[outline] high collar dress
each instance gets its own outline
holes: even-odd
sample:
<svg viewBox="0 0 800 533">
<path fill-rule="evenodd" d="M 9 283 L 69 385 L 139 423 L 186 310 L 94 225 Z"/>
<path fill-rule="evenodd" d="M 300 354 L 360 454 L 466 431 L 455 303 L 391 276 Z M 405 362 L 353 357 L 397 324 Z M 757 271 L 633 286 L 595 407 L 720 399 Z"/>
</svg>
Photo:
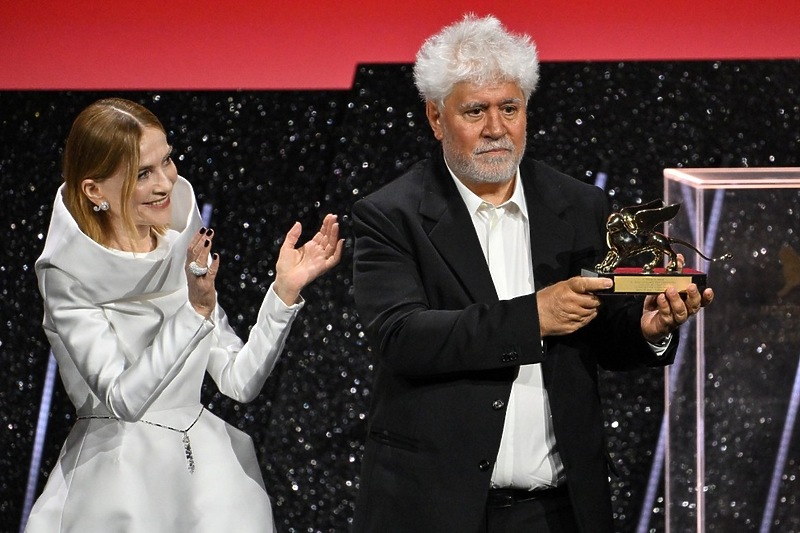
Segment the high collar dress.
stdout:
<svg viewBox="0 0 800 533">
<path fill-rule="evenodd" d="M 255 399 L 280 355 L 292 323 L 303 302 L 287 307 L 270 286 L 245 344 L 237 337 L 219 305 L 208 320 L 196 313 L 188 301 L 185 261 L 188 244 L 202 224 L 190 184 L 179 177 L 172 194 L 172 224 L 154 251 L 144 255 L 107 250 L 83 234 L 62 201 L 63 186 L 57 193 L 44 250 L 35 267 L 45 308 L 43 324 L 68 395 L 76 410 L 76 420 L 44 489 L 33 508 L 26 527 L 27 532 L 135 533 L 180 532 L 272 532 L 274 527 L 270 504 L 250 437 L 202 408 L 200 394 L 205 372 L 209 373 L 222 393 L 242 403 Z"/>
</svg>

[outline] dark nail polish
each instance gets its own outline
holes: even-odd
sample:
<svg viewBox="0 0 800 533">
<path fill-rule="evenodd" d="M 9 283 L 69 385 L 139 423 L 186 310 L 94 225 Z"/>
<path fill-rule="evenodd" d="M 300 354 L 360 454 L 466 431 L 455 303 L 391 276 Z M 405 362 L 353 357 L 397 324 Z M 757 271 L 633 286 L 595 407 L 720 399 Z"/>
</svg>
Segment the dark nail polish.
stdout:
<svg viewBox="0 0 800 533">
<path fill-rule="evenodd" d="M 207 236 L 211 237 L 213 235 L 214 231 L 213 229 L 209 229 L 207 232 Z"/>
<path fill-rule="evenodd" d="M 201 235 L 205 234 L 207 230 L 205 229 L 207 228 L 203 227 L 199 230 L 199 232 Z"/>
<path fill-rule="evenodd" d="M 210 243 L 209 239 L 208 241 L 207 239 L 204 243 L 204 247 L 209 247 Z"/>
</svg>

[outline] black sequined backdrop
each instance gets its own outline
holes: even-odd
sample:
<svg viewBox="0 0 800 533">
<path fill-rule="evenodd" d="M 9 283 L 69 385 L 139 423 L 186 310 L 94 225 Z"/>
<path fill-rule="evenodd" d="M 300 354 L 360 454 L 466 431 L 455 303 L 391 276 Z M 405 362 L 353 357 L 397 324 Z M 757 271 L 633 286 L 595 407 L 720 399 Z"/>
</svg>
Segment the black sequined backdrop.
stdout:
<svg viewBox="0 0 800 533">
<path fill-rule="evenodd" d="M 213 205 L 212 224 L 224 265 L 218 281 L 221 302 L 239 333 L 246 333 L 271 278 L 278 242 L 296 219 L 309 231 L 317 226 L 323 212 L 338 212 L 347 242 L 343 264 L 304 291 L 308 303 L 294 327 L 283 357 L 257 400 L 244 406 L 220 396 L 211 383 L 203 390 L 209 409 L 254 437 L 280 532 L 345 532 L 352 515 L 370 394 L 370 355 L 352 300 L 350 209 L 354 201 L 392 179 L 433 147 L 433 141 L 411 79 L 409 64 L 359 66 L 351 91 L 289 92 L 160 92 L 112 93 L 141 101 L 161 118 L 174 144 L 179 172 L 193 182 L 201 202 Z M 797 166 L 800 143 L 800 109 L 797 92 L 800 69 L 800 61 L 549 63 L 542 65 L 541 86 L 530 103 L 528 153 L 573 176 L 593 183 L 598 171 L 608 172 L 608 198 L 615 208 L 662 196 L 662 171 L 664 167 Z M 42 247 L 59 174 L 60 151 L 72 120 L 84 106 L 109 92 L 0 92 L 0 240 L 0 368 L 0 529 L 15 532 L 19 526 L 35 428 L 49 350 L 40 326 L 42 310 L 32 266 Z M 619 532 L 635 531 L 662 415 L 662 373 L 656 370 L 622 374 L 604 373 L 602 390 L 611 454 L 622 476 L 613 482 L 614 507 Z M 37 493 L 53 465 L 75 414 L 58 382 L 51 410 Z M 655 532 L 664 528 L 659 498 L 650 523 Z M 797 529 L 798 518 L 784 518 L 784 525 Z"/>
</svg>

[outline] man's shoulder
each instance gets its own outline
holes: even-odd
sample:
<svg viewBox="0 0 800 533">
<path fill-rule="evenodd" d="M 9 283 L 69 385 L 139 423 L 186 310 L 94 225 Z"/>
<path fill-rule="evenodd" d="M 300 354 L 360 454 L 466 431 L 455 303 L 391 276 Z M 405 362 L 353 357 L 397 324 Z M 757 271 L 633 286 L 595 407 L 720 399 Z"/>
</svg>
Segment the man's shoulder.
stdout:
<svg viewBox="0 0 800 533">
<path fill-rule="evenodd" d="M 559 170 L 540 160 L 528 157 L 524 157 L 520 164 L 520 169 L 523 176 L 530 176 L 531 178 L 555 180 L 558 182 L 564 182 L 572 184 L 576 184 L 587 185 L 587 184 Z"/>
<path fill-rule="evenodd" d="M 538 188 L 543 187 L 550 188 L 554 188 L 563 192 L 573 191 L 577 193 L 597 192 L 601 192 L 599 188 L 593 184 L 582 181 L 559 170 L 539 160 L 531 158 L 525 158 L 521 161 L 520 168 L 521 175 L 524 182 Z"/>
<path fill-rule="evenodd" d="M 402 174 L 379 187 L 378 189 L 368 194 L 358 202 L 365 200 L 379 204 L 390 203 L 404 203 L 408 200 L 420 197 L 422 193 L 424 180 L 433 170 L 433 163 L 431 159 L 424 159 L 414 163 Z"/>
</svg>

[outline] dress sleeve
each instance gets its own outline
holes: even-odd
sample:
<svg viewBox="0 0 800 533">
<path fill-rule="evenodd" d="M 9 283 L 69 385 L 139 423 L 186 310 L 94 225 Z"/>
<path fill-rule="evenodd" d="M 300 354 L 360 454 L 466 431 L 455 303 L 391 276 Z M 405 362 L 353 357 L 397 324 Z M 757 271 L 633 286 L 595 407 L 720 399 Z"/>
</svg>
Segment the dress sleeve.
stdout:
<svg viewBox="0 0 800 533">
<path fill-rule="evenodd" d="M 283 349 L 292 324 L 304 301 L 288 306 L 278 297 L 271 284 L 262 303 L 255 325 L 251 328 L 247 342 L 243 344 L 232 328 L 222 308 L 218 305 L 215 311 L 215 320 L 214 340 L 209 359 L 208 371 L 222 393 L 240 402 L 251 402 L 259 393 L 264 383 L 274 367 Z"/>
<path fill-rule="evenodd" d="M 140 419 L 152 403 L 179 372 L 190 354 L 213 329 L 213 324 L 195 312 L 187 302 L 171 316 L 165 318 L 153 341 L 135 361 L 129 360 L 111 324 L 102 309 L 91 301 L 82 285 L 68 274 L 56 268 L 46 268 L 39 273 L 46 314 L 45 329 L 49 335 L 55 335 L 74 365 L 89 387 L 111 413 L 123 420 L 134 421 Z"/>
</svg>

